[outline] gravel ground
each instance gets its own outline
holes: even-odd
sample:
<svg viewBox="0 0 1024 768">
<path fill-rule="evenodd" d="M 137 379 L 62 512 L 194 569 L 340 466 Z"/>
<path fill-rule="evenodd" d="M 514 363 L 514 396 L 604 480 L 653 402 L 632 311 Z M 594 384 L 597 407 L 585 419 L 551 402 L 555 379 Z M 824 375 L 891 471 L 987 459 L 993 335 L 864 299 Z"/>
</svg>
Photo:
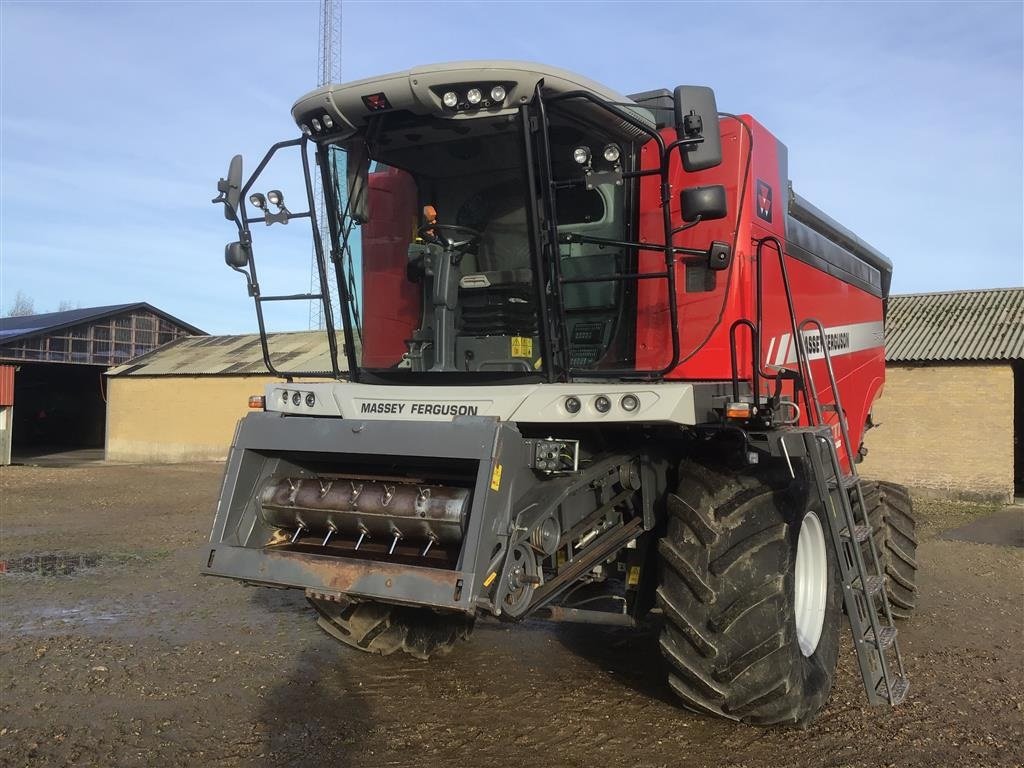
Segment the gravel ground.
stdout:
<svg viewBox="0 0 1024 768">
<path fill-rule="evenodd" d="M 406 657 L 368 657 L 342 647 L 318 630 L 300 592 L 259 589 L 197 575 L 220 480 L 219 465 L 14 468 L 0 469 L 0 557 L 8 568 L 0 578 L 0 764 L 14 766 L 87 765 L 110 766 L 508 766 L 1020 766 L 1024 757 L 1024 550 L 943 540 L 936 535 L 994 510 L 966 505 L 921 502 L 920 605 L 915 617 L 900 629 L 912 685 L 909 700 L 896 710 L 866 707 L 848 643 L 825 713 L 807 729 L 759 729 L 703 718 L 677 708 L 664 681 L 654 634 L 530 622 L 516 627 L 481 622 L 471 639 L 447 657 L 425 663 Z"/>
</svg>

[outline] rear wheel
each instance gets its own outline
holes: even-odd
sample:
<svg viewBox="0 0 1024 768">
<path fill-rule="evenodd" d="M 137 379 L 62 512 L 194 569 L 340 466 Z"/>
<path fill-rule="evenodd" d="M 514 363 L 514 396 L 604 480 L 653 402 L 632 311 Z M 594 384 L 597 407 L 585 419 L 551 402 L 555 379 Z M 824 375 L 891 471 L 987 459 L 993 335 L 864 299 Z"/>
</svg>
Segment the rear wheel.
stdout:
<svg viewBox="0 0 1024 768">
<path fill-rule="evenodd" d="M 806 723 L 826 704 L 837 660 L 842 597 L 834 553 L 828 545 L 828 521 L 802 483 L 794 483 L 788 475 L 763 471 L 741 474 L 688 462 L 681 464 L 678 491 L 669 497 L 669 520 L 666 534 L 659 543 L 661 574 L 657 597 L 666 618 L 659 643 L 669 667 L 669 683 L 686 707 L 704 713 L 755 724 Z"/>
<path fill-rule="evenodd" d="M 886 581 L 886 592 L 892 615 L 896 618 L 909 618 L 917 604 L 917 567 L 916 558 L 917 542 L 911 497 L 908 490 L 903 486 L 892 483 L 863 481 L 861 485 L 869 520 L 873 533 L 875 546 Z M 865 558 L 871 558 L 866 542 L 861 552 Z"/>
<path fill-rule="evenodd" d="M 310 602 L 319 614 L 318 623 L 321 628 L 342 643 L 366 652 L 387 655 L 400 650 L 421 659 L 448 653 L 459 640 L 467 638 L 472 630 L 473 618 L 460 614 L 441 614 L 425 609 L 419 609 L 374 602 L 338 602 L 310 597 Z"/>
</svg>

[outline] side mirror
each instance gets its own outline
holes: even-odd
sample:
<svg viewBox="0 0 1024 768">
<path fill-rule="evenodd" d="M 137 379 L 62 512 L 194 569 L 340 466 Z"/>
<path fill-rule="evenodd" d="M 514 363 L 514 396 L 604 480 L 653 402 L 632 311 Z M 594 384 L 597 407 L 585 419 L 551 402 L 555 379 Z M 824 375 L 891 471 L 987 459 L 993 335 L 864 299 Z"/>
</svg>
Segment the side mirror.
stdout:
<svg viewBox="0 0 1024 768">
<path fill-rule="evenodd" d="M 226 244 L 224 255 L 225 263 L 230 267 L 234 269 L 243 269 L 249 264 L 251 253 L 250 246 L 238 241 Z"/>
<path fill-rule="evenodd" d="M 703 170 L 717 166 L 722 163 L 722 152 L 718 113 L 714 93 L 711 88 L 699 86 L 678 86 L 674 92 L 674 104 L 676 131 L 678 140 L 702 138 L 703 142 L 680 148 L 684 169 L 689 172 Z"/>
<path fill-rule="evenodd" d="M 681 214 L 683 221 L 688 222 L 713 220 L 725 218 L 727 214 L 727 199 L 724 185 L 710 185 L 684 189 L 680 194 L 681 202 Z"/>
<path fill-rule="evenodd" d="M 346 171 L 350 214 L 354 221 L 360 224 L 365 224 L 370 218 L 369 204 L 369 184 L 368 177 L 370 160 L 364 144 L 360 143 L 358 145 L 351 147 L 346 156 Z"/>
<path fill-rule="evenodd" d="M 239 203 L 241 187 L 242 167 L 242 155 L 235 155 L 230 162 L 228 176 L 219 180 L 217 188 L 220 195 L 214 202 L 223 202 L 225 207 L 224 214 L 226 219 L 235 222 Z"/>
</svg>

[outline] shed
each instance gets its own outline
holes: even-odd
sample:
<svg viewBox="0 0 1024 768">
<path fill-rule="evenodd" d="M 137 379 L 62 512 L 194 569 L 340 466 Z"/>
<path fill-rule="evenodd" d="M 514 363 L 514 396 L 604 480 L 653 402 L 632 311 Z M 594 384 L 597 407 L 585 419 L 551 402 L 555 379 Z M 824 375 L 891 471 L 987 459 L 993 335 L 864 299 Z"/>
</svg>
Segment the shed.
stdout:
<svg viewBox="0 0 1024 768">
<path fill-rule="evenodd" d="M 1005 500 L 1024 493 L 1024 287 L 901 295 L 890 297 L 886 322 L 886 382 L 883 395 L 874 408 L 873 421 L 879 428 L 870 430 L 864 440 L 868 454 L 862 466 L 862 474 L 963 498 Z"/>
<path fill-rule="evenodd" d="M 238 420 L 247 413 L 249 396 L 264 393 L 266 384 L 282 380 L 266 371 L 259 334 L 225 336 L 185 337 L 107 372 L 108 409 L 105 456 L 109 460 L 136 462 L 174 462 L 220 460 L 227 456 Z M 328 336 L 322 331 L 267 334 L 274 364 L 327 375 L 330 368 Z"/>
<path fill-rule="evenodd" d="M 13 390 L 4 406 L 14 405 L 9 412 L 14 455 L 21 456 L 50 451 L 103 446 L 106 406 L 103 373 L 109 366 L 119 364 L 186 335 L 204 334 L 202 330 L 144 302 L 136 302 L 32 315 L 0 318 L 0 363 L 13 373 Z"/>
</svg>

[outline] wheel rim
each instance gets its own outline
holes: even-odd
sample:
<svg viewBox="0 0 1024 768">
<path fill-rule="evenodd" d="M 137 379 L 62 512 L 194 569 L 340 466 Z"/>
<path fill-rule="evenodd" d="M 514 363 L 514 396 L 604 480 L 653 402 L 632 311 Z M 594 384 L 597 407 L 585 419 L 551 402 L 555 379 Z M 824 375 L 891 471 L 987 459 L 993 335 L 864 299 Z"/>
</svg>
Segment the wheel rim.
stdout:
<svg viewBox="0 0 1024 768">
<path fill-rule="evenodd" d="M 798 643 L 803 656 L 812 656 L 818 645 L 824 624 L 828 582 L 828 565 L 824 534 L 821 523 L 815 512 L 808 512 L 803 519 L 798 537 L 795 568 L 794 599 L 794 613 Z"/>
</svg>

